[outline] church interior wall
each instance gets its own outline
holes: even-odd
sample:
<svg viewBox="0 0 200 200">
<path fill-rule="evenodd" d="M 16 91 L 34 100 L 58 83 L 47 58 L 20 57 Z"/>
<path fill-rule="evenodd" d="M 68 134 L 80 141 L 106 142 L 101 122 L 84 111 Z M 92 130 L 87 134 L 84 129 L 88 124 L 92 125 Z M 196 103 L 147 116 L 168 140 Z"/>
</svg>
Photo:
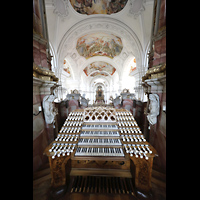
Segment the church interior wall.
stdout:
<svg viewBox="0 0 200 200">
<path fill-rule="evenodd" d="M 155 158 L 155 164 L 157 164 L 157 166 L 161 166 L 160 167 L 164 172 L 166 169 L 166 113 L 167 112 L 163 111 L 163 105 L 165 105 L 166 99 L 166 93 L 158 93 L 160 100 L 160 108 L 159 115 L 157 118 L 157 122 L 155 125 L 151 125 L 150 130 L 149 136 L 149 140 L 152 145 L 154 145 L 157 150 L 158 154 L 159 157 Z"/>
<path fill-rule="evenodd" d="M 33 3 L 33 172 L 37 170 L 41 165 L 47 162 L 47 158 L 43 154 L 45 148 L 54 138 L 54 131 L 53 124 L 47 124 L 46 121 L 43 110 L 43 99 L 47 96 L 51 94 L 51 87 L 57 85 L 58 80 L 54 73 L 51 70 L 51 58 L 49 46 L 47 26 L 45 14 L 45 6 L 43 1 L 34 0 Z"/>
<path fill-rule="evenodd" d="M 159 102 L 157 102 L 159 109 L 156 109 L 156 113 L 158 111 L 156 118 L 156 123 L 150 124 L 145 124 L 149 131 L 149 139 L 150 143 L 154 145 L 157 148 L 158 156 L 155 160 L 155 164 L 160 167 L 163 171 L 166 171 L 166 0 L 161 0 L 159 1 L 155 1 L 154 5 L 153 20 L 154 22 L 152 28 L 152 32 L 151 41 L 149 49 L 148 70 L 142 78 L 143 85 L 147 95 L 148 99 L 148 104 L 152 104 L 153 100 L 149 98 L 150 95 L 154 94 L 158 96 Z M 149 112 L 151 116 L 155 116 L 155 112 L 153 110 L 150 106 L 147 110 L 147 116 Z M 152 73 L 154 69 L 154 73 Z"/>
<path fill-rule="evenodd" d="M 33 116 L 33 171 L 36 171 L 46 160 L 46 159 L 43 155 L 44 148 L 48 145 L 48 138 L 45 126 L 45 121 L 42 113 L 41 113 L 37 116 Z M 38 113 L 38 107 L 41 106 L 41 101 L 39 93 L 39 87 L 35 86 L 34 85 L 33 92 L 33 113 Z M 38 91 L 37 93 L 35 92 Z"/>
<path fill-rule="evenodd" d="M 36 79 L 33 83 L 33 114 L 34 112 L 33 119 L 33 171 L 36 171 L 40 166 L 46 162 L 47 162 L 47 159 L 43 154 L 45 148 L 54 138 L 54 130 L 52 125 L 48 125 L 45 121 L 45 117 L 43 113 L 44 112 L 39 112 L 39 107 L 43 108 L 43 99 L 48 93 L 49 87 L 44 86 L 43 88 L 42 85 L 45 81 L 41 81 L 41 80 Z M 42 90 L 41 91 L 41 86 L 42 88 Z"/>
</svg>

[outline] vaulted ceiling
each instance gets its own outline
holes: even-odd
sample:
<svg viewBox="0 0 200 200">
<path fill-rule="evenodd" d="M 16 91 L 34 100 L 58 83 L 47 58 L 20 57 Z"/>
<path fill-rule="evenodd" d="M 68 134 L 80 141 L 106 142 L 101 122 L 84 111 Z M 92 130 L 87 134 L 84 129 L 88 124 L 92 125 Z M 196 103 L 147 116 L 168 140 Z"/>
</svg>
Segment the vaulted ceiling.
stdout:
<svg viewBox="0 0 200 200">
<path fill-rule="evenodd" d="M 149 46 L 151 33 L 153 8 L 154 0 L 45 0 L 46 12 L 51 54 L 54 56 L 52 62 L 52 69 L 60 80 L 63 88 L 68 92 L 73 89 L 77 89 L 87 95 L 96 87 L 100 84 L 104 86 L 109 94 L 116 94 L 126 87 L 132 92 L 137 85 L 147 68 L 147 54 Z"/>
</svg>

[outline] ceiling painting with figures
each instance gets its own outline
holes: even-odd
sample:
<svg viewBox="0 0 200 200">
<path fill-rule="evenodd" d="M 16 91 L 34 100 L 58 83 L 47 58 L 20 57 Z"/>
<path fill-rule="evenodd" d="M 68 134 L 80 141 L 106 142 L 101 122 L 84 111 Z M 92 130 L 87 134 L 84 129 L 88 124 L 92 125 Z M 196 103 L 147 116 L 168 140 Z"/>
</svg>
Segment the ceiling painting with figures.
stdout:
<svg viewBox="0 0 200 200">
<path fill-rule="evenodd" d="M 86 76 L 90 76 L 91 75 L 93 77 L 99 75 L 108 76 L 108 74 L 113 75 L 115 73 L 116 69 L 117 68 L 115 68 L 111 65 L 105 62 L 101 61 L 98 61 L 94 62 L 90 64 L 86 67 L 85 68 L 83 71 L 85 72 Z"/>
<path fill-rule="evenodd" d="M 101 33 L 95 33 L 91 34 L 88 34 L 83 36 L 78 39 L 76 47 L 77 50 L 80 55 L 85 57 L 87 59 L 94 56 L 106 56 L 112 58 L 120 54 L 123 48 L 123 46 L 121 38 L 113 34 Z"/>
<path fill-rule="evenodd" d="M 75 11 L 76 11 L 81 14 L 85 14 L 89 15 L 96 14 L 110 14 L 117 13 L 122 10 L 125 6 L 128 0 L 70 0 L 70 2 Z"/>
</svg>

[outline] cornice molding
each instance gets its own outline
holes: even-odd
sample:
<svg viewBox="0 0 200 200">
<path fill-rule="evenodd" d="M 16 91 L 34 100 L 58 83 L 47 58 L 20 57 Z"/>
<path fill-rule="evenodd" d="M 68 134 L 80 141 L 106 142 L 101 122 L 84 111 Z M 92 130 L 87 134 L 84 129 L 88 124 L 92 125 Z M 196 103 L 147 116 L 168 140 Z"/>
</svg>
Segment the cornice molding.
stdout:
<svg viewBox="0 0 200 200">
<path fill-rule="evenodd" d="M 33 40 L 34 40 L 42 44 L 46 45 L 46 44 L 49 42 L 40 35 L 33 31 Z"/>
</svg>

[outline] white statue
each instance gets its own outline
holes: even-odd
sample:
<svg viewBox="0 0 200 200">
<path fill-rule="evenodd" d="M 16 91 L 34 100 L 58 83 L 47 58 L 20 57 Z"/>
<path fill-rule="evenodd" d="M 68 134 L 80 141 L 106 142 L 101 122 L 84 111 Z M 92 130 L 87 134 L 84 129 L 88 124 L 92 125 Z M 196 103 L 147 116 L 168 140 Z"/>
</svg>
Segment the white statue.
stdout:
<svg viewBox="0 0 200 200">
<path fill-rule="evenodd" d="M 118 105 L 122 103 L 121 102 L 122 97 L 121 96 L 117 96 L 113 101 L 115 107 L 116 106 Z"/>
<path fill-rule="evenodd" d="M 51 94 L 50 95 L 46 95 L 43 99 L 43 105 L 45 120 L 47 124 L 50 124 L 54 122 L 55 117 L 58 113 L 57 107 L 56 109 L 54 106 L 54 101 L 57 97 L 55 95 Z"/>
<path fill-rule="evenodd" d="M 153 125 L 157 123 L 157 117 L 159 114 L 159 109 L 160 105 L 159 100 L 159 96 L 156 94 L 149 94 L 149 98 L 150 102 L 149 107 L 150 112 L 147 114 L 147 118 L 150 124 Z"/>
</svg>

